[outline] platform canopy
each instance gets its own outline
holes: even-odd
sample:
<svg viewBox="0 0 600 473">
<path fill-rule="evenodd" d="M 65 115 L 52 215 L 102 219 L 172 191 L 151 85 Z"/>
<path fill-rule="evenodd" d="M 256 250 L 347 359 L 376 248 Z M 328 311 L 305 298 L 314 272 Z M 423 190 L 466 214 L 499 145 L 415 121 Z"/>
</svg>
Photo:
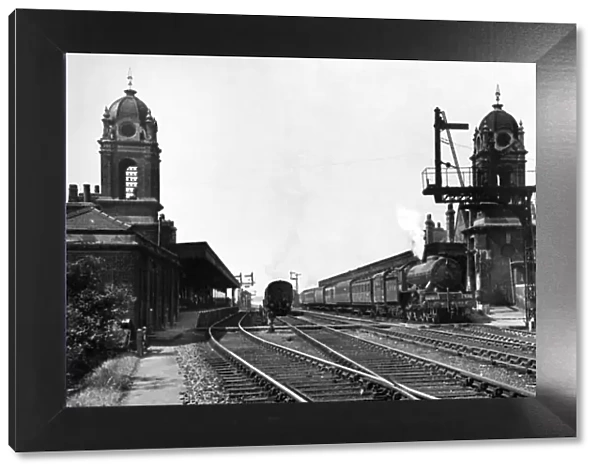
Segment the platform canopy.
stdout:
<svg viewBox="0 0 600 473">
<path fill-rule="evenodd" d="M 223 292 L 230 288 L 239 288 L 239 282 L 219 258 L 206 242 L 193 242 L 189 243 L 180 243 L 175 245 L 175 252 L 179 257 L 180 264 L 182 265 L 183 278 L 187 285 L 193 287 L 204 287 L 208 286 Z"/>
</svg>

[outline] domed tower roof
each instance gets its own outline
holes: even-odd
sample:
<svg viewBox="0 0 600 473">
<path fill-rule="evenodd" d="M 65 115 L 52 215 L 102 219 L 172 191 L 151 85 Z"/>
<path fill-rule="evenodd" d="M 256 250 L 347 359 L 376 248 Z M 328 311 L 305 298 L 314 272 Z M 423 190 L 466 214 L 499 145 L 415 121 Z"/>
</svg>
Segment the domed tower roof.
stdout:
<svg viewBox="0 0 600 473">
<path fill-rule="evenodd" d="M 148 115 L 148 106 L 136 96 L 137 91 L 132 88 L 132 77 L 130 72 L 128 76 L 129 83 L 128 85 L 128 89 L 124 90 L 126 95 L 113 102 L 108 109 L 108 118 L 114 123 L 126 118 L 137 121 L 140 123 L 144 123 Z"/>
<path fill-rule="evenodd" d="M 497 87 L 496 94 L 496 104 L 493 105 L 493 110 L 483 118 L 480 124 L 479 129 L 487 128 L 490 132 L 496 132 L 500 130 L 510 130 L 515 136 L 518 134 L 519 126 L 515 118 L 511 115 L 502 109 L 503 105 L 499 103 L 500 99 L 500 92 L 499 87 Z"/>
</svg>

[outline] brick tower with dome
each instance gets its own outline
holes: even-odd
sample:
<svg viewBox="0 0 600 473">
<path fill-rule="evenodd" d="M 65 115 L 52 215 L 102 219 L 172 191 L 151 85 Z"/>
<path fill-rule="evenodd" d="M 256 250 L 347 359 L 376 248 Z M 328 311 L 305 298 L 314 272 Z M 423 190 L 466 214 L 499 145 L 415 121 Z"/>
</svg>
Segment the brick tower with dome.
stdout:
<svg viewBox="0 0 600 473">
<path fill-rule="evenodd" d="M 470 262 L 468 283 L 469 289 L 475 291 L 477 300 L 482 304 L 501 305 L 512 305 L 516 303 L 514 289 L 514 275 L 511 271 L 511 263 L 524 260 L 523 226 L 519 218 L 509 204 L 508 197 L 504 203 L 495 198 L 488 201 L 482 200 L 468 213 L 459 210 L 455 233 L 457 241 L 463 241 L 467 244 Z M 477 188 L 500 188 L 506 197 L 510 195 L 510 188 L 521 189 L 526 187 L 526 151 L 524 143 L 524 127 L 513 116 L 504 110 L 500 100 L 500 89 L 496 89 L 496 102 L 489 113 L 482 119 L 473 136 L 473 153 L 471 159 L 472 184 Z"/>
<path fill-rule="evenodd" d="M 137 95 L 137 91 L 132 88 L 131 71 L 128 76 L 128 88 L 124 91 L 125 95 L 106 107 L 102 118 L 103 128 L 102 136 L 99 140 L 101 161 L 101 193 L 96 200 L 96 204 L 105 212 L 133 226 L 136 231 L 163 245 L 175 243 L 175 229 L 172 222 L 166 220 L 158 214 L 163 208 L 160 202 L 160 149 L 157 142 L 158 125 L 149 108 Z"/>
</svg>

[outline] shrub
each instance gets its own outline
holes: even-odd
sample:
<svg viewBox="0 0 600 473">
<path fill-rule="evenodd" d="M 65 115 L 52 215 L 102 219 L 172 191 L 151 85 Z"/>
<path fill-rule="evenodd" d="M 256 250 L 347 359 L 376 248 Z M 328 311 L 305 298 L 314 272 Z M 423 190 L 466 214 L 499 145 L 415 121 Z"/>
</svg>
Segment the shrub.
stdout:
<svg viewBox="0 0 600 473">
<path fill-rule="evenodd" d="M 100 257 L 87 256 L 67 264 L 67 314 L 66 347 L 68 383 L 73 384 L 89 371 L 103 361 L 126 348 L 124 344 L 128 333 L 120 327 L 121 321 L 129 316 L 134 300 L 129 288 L 105 283 L 102 278 L 106 271 L 106 262 Z"/>
</svg>

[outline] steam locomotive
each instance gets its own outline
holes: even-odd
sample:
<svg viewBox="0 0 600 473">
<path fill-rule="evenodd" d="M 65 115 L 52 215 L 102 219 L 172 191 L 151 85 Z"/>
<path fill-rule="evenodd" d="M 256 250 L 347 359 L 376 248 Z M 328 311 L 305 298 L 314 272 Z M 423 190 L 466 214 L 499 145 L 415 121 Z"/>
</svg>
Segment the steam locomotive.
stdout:
<svg viewBox="0 0 600 473">
<path fill-rule="evenodd" d="M 294 300 L 294 291 L 291 283 L 281 280 L 276 280 L 269 283 L 265 290 L 263 303 L 263 307 L 271 324 L 275 317 L 282 317 L 290 314 L 292 309 L 292 304 Z"/>
<path fill-rule="evenodd" d="M 375 275 L 360 277 L 339 282 L 331 285 L 305 290 L 300 295 L 301 306 L 306 309 L 343 311 L 364 314 L 368 313 L 373 316 L 387 316 L 406 320 L 433 323 L 463 322 L 476 306 L 473 295 L 464 291 L 466 276 L 466 253 L 464 245 L 455 243 L 433 243 L 426 246 L 422 261 L 414 257 L 401 267 L 391 267 Z"/>
</svg>

